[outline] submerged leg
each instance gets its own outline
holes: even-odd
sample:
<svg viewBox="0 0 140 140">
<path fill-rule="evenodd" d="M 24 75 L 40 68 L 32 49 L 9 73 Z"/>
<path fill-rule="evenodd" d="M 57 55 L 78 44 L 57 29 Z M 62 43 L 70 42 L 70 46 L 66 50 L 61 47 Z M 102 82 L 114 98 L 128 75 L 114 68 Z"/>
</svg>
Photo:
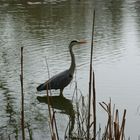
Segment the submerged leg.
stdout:
<svg viewBox="0 0 140 140">
<path fill-rule="evenodd" d="M 60 89 L 60 96 L 63 96 L 63 89 Z"/>
</svg>

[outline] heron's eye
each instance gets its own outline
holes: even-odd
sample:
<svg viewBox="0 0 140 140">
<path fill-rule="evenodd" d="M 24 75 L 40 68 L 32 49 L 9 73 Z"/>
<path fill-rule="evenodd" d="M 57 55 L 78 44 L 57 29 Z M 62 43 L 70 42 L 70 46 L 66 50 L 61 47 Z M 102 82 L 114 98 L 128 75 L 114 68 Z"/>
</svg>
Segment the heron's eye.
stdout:
<svg viewBox="0 0 140 140">
<path fill-rule="evenodd" d="M 70 73 L 69 76 L 71 79 L 73 77 Z"/>
</svg>

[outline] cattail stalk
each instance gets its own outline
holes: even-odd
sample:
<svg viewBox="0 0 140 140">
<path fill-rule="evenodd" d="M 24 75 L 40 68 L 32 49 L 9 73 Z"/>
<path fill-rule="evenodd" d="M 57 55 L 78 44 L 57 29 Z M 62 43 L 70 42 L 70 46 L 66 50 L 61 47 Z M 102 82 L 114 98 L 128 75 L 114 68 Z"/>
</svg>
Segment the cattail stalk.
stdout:
<svg viewBox="0 0 140 140">
<path fill-rule="evenodd" d="M 87 130 L 87 139 L 91 138 L 90 137 L 90 117 L 91 103 L 91 92 L 92 78 L 92 65 L 93 51 L 93 42 L 94 32 L 95 18 L 95 9 L 93 15 L 93 20 L 92 33 L 91 48 L 90 61 L 90 65 L 89 80 L 89 90 L 88 105 L 88 115 Z"/>
<path fill-rule="evenodd" d="M 21 120 L 22 134 L 22 140 L 25 140 L 25 135 L 24 122 L 24 98 L 23 85 L 23 47 L 21 47 L 21 73 L 20 77 L 21 85 Z"/>
</svg>

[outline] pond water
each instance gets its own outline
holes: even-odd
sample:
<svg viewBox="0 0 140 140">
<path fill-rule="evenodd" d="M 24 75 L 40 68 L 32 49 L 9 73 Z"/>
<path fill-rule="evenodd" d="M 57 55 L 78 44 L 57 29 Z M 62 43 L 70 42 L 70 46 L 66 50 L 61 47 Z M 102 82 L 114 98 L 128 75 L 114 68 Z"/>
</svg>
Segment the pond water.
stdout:
<svg viewBox="0 0 140 140">
<path fill-rule="evenodd" d="M 120 116 L 123 109 L 127 109 L 125 134 L 133 139 L 137 139 L 140 134 L 140 85 L 140 28 L 140 2 L 137 0 L 118 0 L 114 1 L 100 0 L 96 3 L 91 0 L 60 0 L 46 1 L 42 4 L 29 2 L 27 5 L 23 5 L 17 2 L 7 3 L 3 1 L 0 5 L 0 133 L 1 137 L 6 137 L 9 135 L 14 138 L 13 134 L 20 126 L 21 95 L 20 80 L 20 48 L 24 46 L 24 82 L 25 104 L 25 117 L 27 122 L 32 130 L 34 139 L 37 140 L 41 138 L 43 140 L 50 137 L 48 123 L 48 113 L 47 104 L 38 102 L 37 96 L 41 94 L 36 92 L 36 87 L 41 83 L 49 79 L 47 65 L 49 68 L 49 74 L 51 76 L 64 70 L 70 66 L 70 58 L 68 50 L 69 42 L 74 39 L 85 39 L 89 43 L 73 48 L 76 59 L 76 75 L 73 81 L 64 91 L 64 95 L 67 99 L 71 99 L 73 94 L 75 80 L 77 81 L 78 87 L 84 96 L 87 96 L 88 92 L 89 69 L 90 47 L 92 27 L 92 16 L 96 4 L 95 36 L 94 39 L 93 62 L 93 67 L 95 72 L 96 84 L 97 103 L 103 101 L 108 102 L 110 97 L 112 101 L 120 111 Z M 60 136 L 62 140 L 68 121 L 69 108 L 65 108 L 65 114 L 59 113 L 60 108 L 58 107 L 56 117 Z M 97 105 L 97 115 L 98 123 L 102 123 L 101 127 L 103 128 L 106 115 L 100 106 Z M 55 96 L 59 96 L 59 91 L 52 91 Z M 68 101 L 67 106 L 72 107 L 72 106 Z"/>
</svg>

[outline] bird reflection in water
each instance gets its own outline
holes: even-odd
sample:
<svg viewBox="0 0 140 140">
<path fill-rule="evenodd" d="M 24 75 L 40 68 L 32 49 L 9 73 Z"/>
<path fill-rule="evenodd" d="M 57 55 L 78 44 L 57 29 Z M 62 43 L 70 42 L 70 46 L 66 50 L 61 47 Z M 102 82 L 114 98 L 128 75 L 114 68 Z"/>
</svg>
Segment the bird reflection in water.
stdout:
<svg viewBox="0 0 140 140">
<path fill-rule="evenodd" d="M 73 108 L 72 101 L 68 99 L 67 99 L 63 96 L 37 96 L 37 100 L 41 103 L 45 103 L 48 104 L 48 99 L 49 97 L 49 101 L 52 108 L 59 110 L 63 111 L 61 112 L 69 116 L 70 120 L 69 134 L 70 133 L 73 131 L 75 122 L 75 112 Z"/>
</svg>

